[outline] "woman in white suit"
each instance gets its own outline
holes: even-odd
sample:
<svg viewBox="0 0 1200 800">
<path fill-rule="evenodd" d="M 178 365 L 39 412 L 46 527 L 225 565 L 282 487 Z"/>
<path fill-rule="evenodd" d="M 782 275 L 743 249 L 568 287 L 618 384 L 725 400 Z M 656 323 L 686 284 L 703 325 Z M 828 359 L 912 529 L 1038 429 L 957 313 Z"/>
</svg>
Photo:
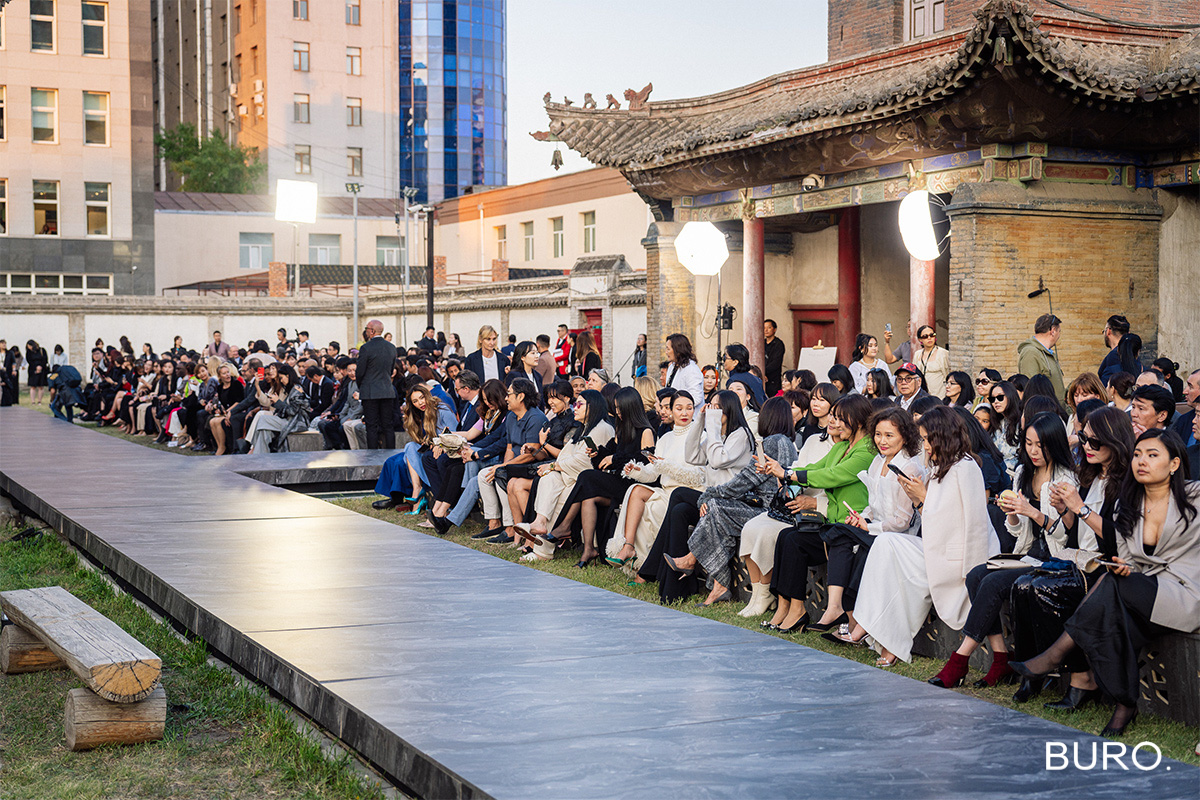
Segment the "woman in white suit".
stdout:
<svg viewBox="0 0 1200 800">
<path fill-rule="evenodd" d="M 876 665 L 889 668 L 899 658 L 910 662 L 912 645 L 932 606 L 949 628 L 962 629 L 971 605 L 965 581 L 968 573 L 999 551 L 999 542 L 988 515 L 982 471 L 972 458 L 968 432 L 960 416 L 949 407 L 940 406 L 921 416 L 919 425 L 931 471 L 930 482 L 896 477 L 922 517 L 920 534 L 885 532 L 877 536 L 869 552 L 855 609 L 856 627 L 851 637 L 857 640 L 869 634 L 881 656 Z"/>
</svg>

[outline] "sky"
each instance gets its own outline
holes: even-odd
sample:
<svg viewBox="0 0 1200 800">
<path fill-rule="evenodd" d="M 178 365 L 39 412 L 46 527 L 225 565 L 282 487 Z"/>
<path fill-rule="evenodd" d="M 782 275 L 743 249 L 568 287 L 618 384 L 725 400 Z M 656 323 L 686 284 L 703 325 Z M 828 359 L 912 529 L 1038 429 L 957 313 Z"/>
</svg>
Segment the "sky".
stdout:
<svg viewBox="0 0 1200 800">
<path fill-rule="evenodd" d="M 561 144 L 565 166 L 557 172 L 549 165 L 555 144 L 534 141 L 528 133 L 549 129 L 541 98 L 549 90 L 557 103 L 566 95 L 578 105 L 589 91 L 603 108 L 605 95 L 611 93 L 625 105 L 623 93 L 628 87 L 638 90 L 653 81 L 651 101 L 701 96 L 747 84 L 765 77 L 826 61 L 826 0 L 671 0 L 653 3 L 645 0 L 507 0 L 508 68 L 508 184 L 516 184 L 590 168 L 591 164 Z"/>
</svg>

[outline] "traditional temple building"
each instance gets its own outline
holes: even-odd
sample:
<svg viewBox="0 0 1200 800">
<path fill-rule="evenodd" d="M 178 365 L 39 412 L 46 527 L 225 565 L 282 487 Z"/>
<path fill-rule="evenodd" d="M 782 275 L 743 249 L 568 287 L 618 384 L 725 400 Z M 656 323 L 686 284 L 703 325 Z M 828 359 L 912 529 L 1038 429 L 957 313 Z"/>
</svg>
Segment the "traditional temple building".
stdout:
<svg viewBox="0 0 1200 800">
<path fill-rule="evenodd" d="M 627 107 L 546 103 L 551 135 L 598 165 L 618 168 L 651 208 L 655 219 L 646 236 L 649 340 L 654 349 L 674 330 L 691 333 L 705 362 L 714 357 L 717 280 L 694 278 L 678 262 L 672 241 L 687 221 L 707 219 L 728 232 L 734 254 L 721 273 L 723 297 L 738 309 L 732 336 L 761 360 L 763 318 L 776 319 L 793 365 L 800 345 L 836 343 L 844 363 L 860 329 L 881 337 L 887 322 L 903 340 L 906 320 L 937 325 L 940 343 L 950 346 L 953 368 L 1016 370 L 1016 343 L 1032 335 L 1033 321 L 1050 307 L 1065 322 L 1059 351 L 1068 376 L 1096 366 L 1105 352 L 1100 332 L 1109 313 L 1124 313 L 1147 344 L 1144 354 L 1165 353 L 1186 366 L 1200 366 L 1200 267 L 1200 35 L 1200 5 L 1163 0 L 1139 18 L 1158 27 L 1128 25 L 1070 13 L 1040 1 L 1035 8 L 1013 0 L 947 2 L 922 35 L 913 36 L 910 17 L 883 14 L 885 33 L 867 38 L 846 27 L 854 12 L 875 6 L 911 10 L 912 0 L 830 0 L 830 51 L 840 59 L 712 95 L 675 101 L 648 101 L 648 90 L 626 92 Z M 936 262 L 912 260 L 902 244 L 897 219 L 899 200 L 921 188 L 942 201 L 951 234 Z"/>
</svg>

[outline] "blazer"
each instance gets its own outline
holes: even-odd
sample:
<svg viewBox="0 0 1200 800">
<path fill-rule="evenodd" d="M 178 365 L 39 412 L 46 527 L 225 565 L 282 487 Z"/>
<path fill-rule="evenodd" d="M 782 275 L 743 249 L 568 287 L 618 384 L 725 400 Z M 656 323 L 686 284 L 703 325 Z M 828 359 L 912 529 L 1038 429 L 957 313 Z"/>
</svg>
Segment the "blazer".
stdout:
<svg viewBox="0 0 1200 800">
<path fill-rule="evenodd" d="M 482 384 L 486 379 L 483 366 L 483 356 L 481 350 L 477 350 L 467 356 L 465 360 L 465 369 L 469 370 L 476 374 Z M 499 379 L 503 381 L 506 370 L 509 366 L 509 358 L 502 352 L 498 350 L 494 352 L 497 360 Z"/>
<path fill-rule="evenodd" d="M 1187 455 L 1190 468 L 1190 475 L 1199 480 L 1200 480 L 1200 443 L 1198 443 L 1187 448 Z"/>
<path fill-rule="evenodd" d="M 381 336 L 376 336 L 364 344 L 359 351 L 356 376 L 361 400 L 395 399 L 396 393 L 391 378 L 396 359 L 396 347 Z"/>
<path fill-rule="evenodd" d="M 1143 543 L 1143 522 L 1140 518 L 1129 538 L 1116 533 L 1117 552 L 1120 557 L 1131 564 L 1133 571 L 1157 577 L 1157 590 L 1151 615 L 1151 621 L 1179 631 L 1188 632 L 1200 631 L 1200 512 L 1186 523 L 1173 495 L 1170 500 L 1165 522 L 1153 555 L 1146 555 Z M 1200 481 L 1187 483 L 1187 495 L 1194 505 L 1200 506 Z"/>
<path fill-rule="evenodd" d="M 309 402 L 310 411 L 312 416 L 318 416 L 331 406 L 334 394 L 334 381 L 322 376 L 318 381 L 309 380 L 306 376 L 302 381 L 302 388 Z"/>
</svg>

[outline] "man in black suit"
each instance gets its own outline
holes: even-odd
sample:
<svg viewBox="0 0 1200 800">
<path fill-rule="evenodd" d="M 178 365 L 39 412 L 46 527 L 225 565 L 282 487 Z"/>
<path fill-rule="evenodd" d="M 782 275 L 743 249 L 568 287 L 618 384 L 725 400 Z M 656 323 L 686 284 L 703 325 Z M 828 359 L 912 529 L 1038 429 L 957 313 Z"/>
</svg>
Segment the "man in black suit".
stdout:
<svg viewBox="0 0 1200 800">
<path fill-rule="evenodd" d="M 318 366 L 309 366 L 305 372 L 305 378 L 302 382 L 302 388 L 309 400 L 310 412 L 313 417 L 320 416 L 333 403 L 335 385 Z"/>
<path fill-rule="evenodd" d="M 396 360 L 396 347 L 382 337 L 383 325 L 381 321 L 372 318 L 367 324 L 364 334 L 366 342 L 359 351 L 357 363 L 358 385 L 367 437 L 367 449 L 395 449 L 395 439 L 393 421 L 396 393 L 391 379 Z"/>
<path fill-rule="evenodd" d="M 1189 475 L 1191 480 L 1200 480 L 1200 416 L 1193 416 L 1192 429 L 1191 427 L 1190 436 L 1194 443 L 1187 447 L 1187 452 L 1189 468 Z"/>
<path fill-rule="evenodd" d="M 1190 411 L 1178 415 L 1172 427 L 1187 446 L 1189 443 L 1200 444 L 1200 437 L 1193 438 L 1193 427 L 1197 414 L 1196 409 L 1200 407 L 1200 368 L 1190 374 L 1186 382 L 1185 391 L 1186 402 L 1193 407 Z M 1200 474 L 1194 471 L 1191 476 L 1191 480 L 1200 480 Z"/>
</svg>

